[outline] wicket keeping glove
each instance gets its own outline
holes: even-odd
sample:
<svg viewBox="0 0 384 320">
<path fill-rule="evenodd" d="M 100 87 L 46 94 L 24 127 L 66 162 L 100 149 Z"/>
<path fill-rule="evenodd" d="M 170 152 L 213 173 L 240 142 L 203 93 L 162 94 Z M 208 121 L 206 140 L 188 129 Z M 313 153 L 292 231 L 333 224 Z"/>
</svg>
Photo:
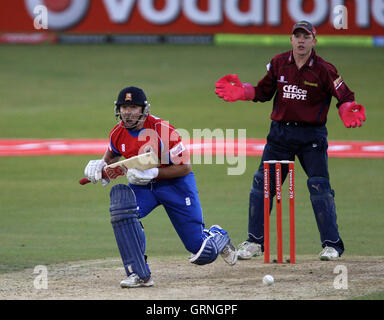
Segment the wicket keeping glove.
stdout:
<svg viewBox="0 0 384 320">
<path fill-rule="evenodd" d="M 144 170 L 132 169 L 128 169 L 126 175 L 127 178 L 129 183 L 139 185 L 144 185 L 148 184 L 151 180 L 157 177 L 159 173 L 159 169 L 157 168 L 152 168 L 150 169 Z"/>
<path fill-rule="evenodd" d="M 248 100 L 253 100 L 255 96 L 255 91 L 253 85 L 246 83 L 241 82 L 236 74 L 230 74 L 232 75 L 227 75 L 218 80 L 215 84 L 216 89 L 215 92 L 219 97 L 226 101 L 233 102 L 239 100 L 247 101 Z"/>
<path fill-rule="evenodd" d="M 110 180 L 108 179 L 103 179 L 102 176 L 102 172 L 103 168 L 108 164 L 102 159 L 98 160 L 90 160 L 86 167 L 84 171 L 85 176 L 94 184 L 101 180 L 102 185 L 105 186 L 109 184 Z"/>
<path fill-rule="evenodd" d="M 344 103 L 340 106 L 338 111 L 339 115 L 345 126 L 345 127 L 350 128 L 355 128 L 356 126 L 361 127 L 362 125 L 362 121 L 366 120 L 365 112 L 365 108 L 361 105 L 356 103 L 356 101 L 352 101 L 354 102 L 348 102 Z"/>
</svg>

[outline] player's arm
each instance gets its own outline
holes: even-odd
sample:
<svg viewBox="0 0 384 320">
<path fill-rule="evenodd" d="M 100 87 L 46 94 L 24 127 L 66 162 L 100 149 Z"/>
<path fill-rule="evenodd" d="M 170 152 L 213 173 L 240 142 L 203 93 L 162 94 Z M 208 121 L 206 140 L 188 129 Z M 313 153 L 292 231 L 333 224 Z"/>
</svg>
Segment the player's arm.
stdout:
<svg viewBox="0 0 384 320">
<path fill-rule="evenodd" d="M 362 127 L 362 122 L 366 120 L 365 111 L 364 105 L 358 104 L 355 100 L 354 94 L 347 86 L 341 76 L 339 76 L 336 69 L 333 65 L 329 64 L 328 67 L 328 81 L 329 89 L 332 95 L 337 98 L 338 101 L 337 106 L 339 115 L 345 126 L 345 127 L 349 128 Z"/>
<path fill-rule="evenodd" d="M 159 170 L 157 178 L 164 179 L 168 179 L 180 177 L 188 175 L 191 171 L 191 165 L 189 164 L 181 164 L 177 165 L 172 165 L 165 167 L 160 168 L 157 170 Z"/>
<path fill-rule="evenodd" d="M 173 164 L 168 166 L 159 168 L 153 168 L 144 170 L 132 169 L 128 169 L 126 175 L 128 180 L 130 184 L 144 185 L 148 184 L 152 180 L 156 178 L 161 179 L 170 179 L 185 176 L 191 172 L 191 164 Z"/>
<path fill-rule="evenodd" d="M 187 150 L 176 131 L 175 133 L 178 138 L 178 143 L 174 144 L 169 152 L 169 156 L 171 165 L 164 167 L 159 168 L 159 173 L 158 178 L 164 179 L 168 179 L 180 177 L 185 176 L 192 171 L 192 167 L 190 163 L 190 153 L 188 149 Z"/>
<path fill-rule="evenodd" d="M 263 77 L 265 78 L 261 79 L 255 88 L 255 96 L 253 99 L 254 102 L 260 101 L 261 102 L 270 101 L 273 97 L 275 94 L 277 87 L 276 83 L 276 79 L 274 78 L 270 72 L 269 72 Z"/>
<path fill-rule="evenodd" d="M 109 164 L 108 165 L 116 162 L 120 160 L 120 156 L 115 156 L 108 148 L 102 158 L 103 159 L 105 163 Z"/>
<path fill-rule="evenodd" d="M 140 184 L 144 185 L 149 183 L 152 180 L 156 178 L 159 179 L 171 179 L 180 177 L 188 175 L 191 171 L 190 156 L 189 152 L 184 146 L 178 133 L 170 127 L 167 127 L 170 129 L 169 136 L 169 141 L 177 141 L 174 143 L 172 143 L 171 148 L 167 153 L 167 157 L 169 157 L 169 161 L 166 166 L 144 170 L 129 169 L 126 175 L 130 183 L 135 184 Z"/>
</svg>

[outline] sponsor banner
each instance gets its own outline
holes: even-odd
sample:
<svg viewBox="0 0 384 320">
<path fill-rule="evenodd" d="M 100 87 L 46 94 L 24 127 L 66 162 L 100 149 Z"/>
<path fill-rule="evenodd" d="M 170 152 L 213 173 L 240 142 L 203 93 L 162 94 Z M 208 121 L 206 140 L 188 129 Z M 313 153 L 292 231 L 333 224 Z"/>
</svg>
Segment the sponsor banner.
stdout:
<svg viewBox="0 0 384 320">
<path fill-rule="evenodd" d="M 32 139 L 0 139 L 0 156 L 30 156 L 53 155 L 88 155 L 95 154 L 100 155 L 104 153 L 108 146 L 108 140 L 102 139 L 88 139 L 76 140 L 54 139 L 50 140 Z M 223 140 L 217 139 L 204 139 L 204 142 L 195 140 L 189 141 L 183 141 L 186 149 L 190 150 L 191 154 L 204 155 L 222 155 L 228 153 L 234 155 L 261 156 L 266 142 L 266 139 L 254 139 L 246 139 L 245 144 L 236 139 L 227 139 Z M 384 142 L 343 141 L 329 141 L 328 157 L 351 158 L 384 158 Z M 244 144 L 246 147 L 246 152 L 240 149 Z"/>
<path fill-rule="evenodd" d="M 42 32 L 65 32 L 82 34 L 89 33 L 103 34 L 108 33 L 133 34 L 215 34 L 219 33 L 244 34 L 289 34 L 294 23 L 300 20 L 307 20 L 313 23 L 320 35 L 332 34 L 341 35 L 367 35 L 384 36 L 384 0 L 223 0 L 11 0 L 6 0 L 1 2 L 0 19 L 0 33 L 26 33 L 35 31 Z"/>
</svg>

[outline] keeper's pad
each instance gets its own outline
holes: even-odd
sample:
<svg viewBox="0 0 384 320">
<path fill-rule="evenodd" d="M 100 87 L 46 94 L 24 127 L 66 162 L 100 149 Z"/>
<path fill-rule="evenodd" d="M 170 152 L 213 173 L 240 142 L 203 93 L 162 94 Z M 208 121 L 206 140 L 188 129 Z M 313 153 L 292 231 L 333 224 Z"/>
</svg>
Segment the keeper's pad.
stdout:
<svg viewBox="0 0 384 320">
<path fill-rule="evenodd" d="M 117 243 L 124 266 L 127 276 L 128 276 L 135 272 L 141 279 L 147 279 L 151 274 L 144 255 L 145 249 L 145 235 L 141 224 L 138 218 L 136 198 L 134 193 L 130 187 L 122 184 L 113 186 L 110 192 L 110 206 L 111 222 Z"/>
<path fill-rule="evenodd" d="M 230 241 L 228 233 L 223 229 L 217 226 L 213 226 L 208 230 L 204 228 L 204 234 L 206 237 L 199 251 L 195 254 L 190 257 L 189 261 L 194 264 L 203 265 L 211 263 L 216 260 L 216 259 Z"/>
<path fill-rule="evenodd" d="M 322 244 L 325 245 L 329 244 L 333 246 L 337 245 L 343 247 L 338 231 L 338 228 L 336 220 L 336 211 L 334 199 L 334 192 L 331 188 L 328 179 L 321 177 L 314 177 L 308 179 L 307 183 L 310 194 L 310 198 L 320 234 Z"/>
</svg>

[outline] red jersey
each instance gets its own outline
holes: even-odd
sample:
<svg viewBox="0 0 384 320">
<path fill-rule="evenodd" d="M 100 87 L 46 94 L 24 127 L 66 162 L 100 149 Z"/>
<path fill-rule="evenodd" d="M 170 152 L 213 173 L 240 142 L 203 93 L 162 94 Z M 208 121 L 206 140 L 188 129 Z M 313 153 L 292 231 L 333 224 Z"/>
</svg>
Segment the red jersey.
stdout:
<svg viewBox="0 0 384 320">
<path fill-rule="evenodd" d="M 110 133 L 109 138 L 109 149 L 114 156 L 122 156 L 128 158 L 147 152 L 151 149 L 158 154 L 162 167 L 172 164 L 181 164 L 189 162 L 189 156 L 181 140 L 181 138 L 173 126 L 161 119 L 152 115 L 149 115 L 144 122 L 144 127 L 139 130 L 134 130 L 126 129 L 121 122 L 114 127 Z"/>
<path fill-rule="evenodd" d="M 298 69 L 295 63 L 292 50 L 275 56 L 267 67 L 268 71 L 265 77 L 261 80 L 255 88 L 255 97 L 253 101 L 270 101 L 274 95 L 273 110 L 271 114 L 271 119 L 277 121 L 289 121 L 302 122 L 314 124 L 325 124 L 332 96 L 336 97 L 338 101 L 337 106 L 338 107 L 345 102 L 355 101 L 354 94 L 346 85 L 334 66 L 315 54 L 313 49 L 311 55 L 303 67 Z"/>
</svg>

